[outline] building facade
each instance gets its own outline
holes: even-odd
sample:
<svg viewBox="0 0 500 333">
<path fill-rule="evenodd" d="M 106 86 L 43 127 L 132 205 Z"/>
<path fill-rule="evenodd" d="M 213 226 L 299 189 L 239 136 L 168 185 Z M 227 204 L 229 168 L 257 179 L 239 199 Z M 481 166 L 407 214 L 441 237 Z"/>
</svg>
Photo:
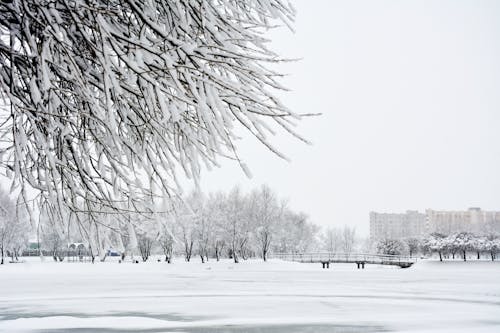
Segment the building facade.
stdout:
<svg viewBox="0 0 500 333">
<path fill-rule="evenodd" d="M 496 211 L 484 211 L 476 207 L 467 209 L 467 211 L 439 211 L 428 209 L 426 211 L 426 228 L 428 233 L 436 232 L 441 233 L 446 235 L 463 231 L 479 234 L 484 234 L 500 232 L 500 212 Z"/>
<path fill-rule="evenodd" d="M 500 211 L 484 211 L 479 208 L 470 208 L 466 211 L 440 211 L 428 209 L 423 213 L 416 211 L 408 211 L 405 213 L 382 213 L 370 212 L 370 237 L 372 240 L 383 239 L 397 239 L 413 237 L 421 237 L 434 232 L 438 232 L 447 235 L 454 233 L 465 231 L 480 234 L 500 233 Z"/>
<path fill-rule="evenodd" d="M 417 211 L 411 211 L 409 210 L 405 213 L 382 213 L 370 212 L 370 239 L 397 239 L 409 237 L 420 237 L 424 235 L 426 231 L 425 229 L 426 223 L 426 215 Z"/>
</svg>

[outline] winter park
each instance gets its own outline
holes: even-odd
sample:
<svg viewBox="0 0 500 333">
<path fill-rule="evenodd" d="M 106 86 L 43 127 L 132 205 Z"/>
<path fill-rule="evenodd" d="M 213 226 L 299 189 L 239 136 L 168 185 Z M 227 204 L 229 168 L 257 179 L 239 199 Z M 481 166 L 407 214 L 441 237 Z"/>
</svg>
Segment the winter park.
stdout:
<svg viewBox="0 0 500 333">
<path fill-rule="evenodd" d="M 0 2 L 0 332 L 64 333 L 169 332 L 217 333 L 500 332 L 500 61 L 500 2 L 493 0 L 312 0 L 92 0 L 5 0 Z"/>
</svg>

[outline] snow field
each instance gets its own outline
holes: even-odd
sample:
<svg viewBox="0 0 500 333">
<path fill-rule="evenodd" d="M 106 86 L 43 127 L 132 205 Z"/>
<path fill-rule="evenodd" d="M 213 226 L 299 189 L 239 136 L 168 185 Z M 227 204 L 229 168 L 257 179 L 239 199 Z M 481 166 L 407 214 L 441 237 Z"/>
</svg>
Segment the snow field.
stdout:
<svg viewBox="0 0 500 333">
<path fill-rule="evenodd" d="M 330 269 L 322 269 L 319 264 L 299 264 L 272 260 L 265 263 L 254 259 L 237 264 L 227 260 L 202 264 L 195 258 L 190 264 L 177 259 L 173 264 L 153 261 L 138 264 L 122 263 L 112 260 L 102 263 L 54 263 L 49 257 L 43 263 L 37 258 L 29 258 L 26 263 L 0 266 L 0 332 L 30 331 L 67 332 L 77 328 L 103 332 L 129 331 L 224 332 L 262 332 L 266 331 L 283 332 L 303 331 L 317 327 L 316 332 L 361 332 L 384 331 L 413 332 L 500 332 L 500 262 L 451 262 L 421 261 L 409 269 L 370 265 L 364 270 L 358 270 L 354 264 L 333 264 Z"/>
</svg>

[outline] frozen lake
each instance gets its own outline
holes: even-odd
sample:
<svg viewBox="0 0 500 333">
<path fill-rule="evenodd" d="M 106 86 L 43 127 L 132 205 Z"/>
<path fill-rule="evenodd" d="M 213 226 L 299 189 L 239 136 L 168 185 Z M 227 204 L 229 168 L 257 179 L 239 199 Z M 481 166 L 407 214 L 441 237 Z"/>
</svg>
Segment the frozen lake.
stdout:
<svg viewBox="0 0 500 333">
<path fill-rule="evenodd" d="M 319 332 L 500 332 L 500 262 L 449 262 L 421 261 L 409 269 L 370 265 L 364 270 L 358 270 L 354 264 L 333 264 L 329 270 L 321 268 L 321 264 L 306 264 L 271 261 L 266 263 L 252 260 L 238 264 L 225 261 L 202 264 L 197 261 L 186 263 L 178 260 L 172 264 L 152 262 L 138 264 L 126 263 L 120 264 L 112 260 L 102 263 L 55 263 L 49 257 L 42 264 L 39 258 L 30 258 L 27 263 L 0 265 L 0 332 L 197 332 L 217 333 L 234 332 Z"/>
</svg>

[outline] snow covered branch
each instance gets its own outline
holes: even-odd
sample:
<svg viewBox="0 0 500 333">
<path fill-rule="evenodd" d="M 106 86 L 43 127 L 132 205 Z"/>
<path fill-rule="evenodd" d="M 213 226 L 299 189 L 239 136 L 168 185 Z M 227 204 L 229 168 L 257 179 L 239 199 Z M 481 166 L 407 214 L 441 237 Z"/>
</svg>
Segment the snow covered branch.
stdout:
<svg viewBox="0 0 500 333">
<path fill-rule="evenodd" d="M 261 143 L 279 156 L 284 157 L 269 141 L 269 135 L 275 133 L 274 127 L 280 128 L 301 139 L 293 130 L 294 122 L 301 117 L 292 113 L 274 95 L 275 89 L 286 89 L 278 83 L 281 74 L 270 69 L 267 64 L 283 61 L 266 46 L 265 31 L 280 22 L 289 26 L 294 16 L 294 8 L 280 0 L 236 1 L 232 0 L 164 1 L 111 0 L 107 1 L 59 0 L 15 0 L 0 2 L 0 92 L 2 99 L 1 166 L 13 180 L 13 188 L 20 188 L 25 200 L 27 183 L 39 192 L 41 200 L 57 210 L 69 208 L 72 212 L 123 212 L 147 210 L 141 203 L 157 197 L 177 196 L 179 171 L 196 182 L 203 164 L 208 168 L 217 166 L 219 157 L 229 157 L 237 160 L 246 172 L 246 166 L 239 158 L 236 148 L 237 131 L 242 128 L 254 135 Z"/>
</svg>

